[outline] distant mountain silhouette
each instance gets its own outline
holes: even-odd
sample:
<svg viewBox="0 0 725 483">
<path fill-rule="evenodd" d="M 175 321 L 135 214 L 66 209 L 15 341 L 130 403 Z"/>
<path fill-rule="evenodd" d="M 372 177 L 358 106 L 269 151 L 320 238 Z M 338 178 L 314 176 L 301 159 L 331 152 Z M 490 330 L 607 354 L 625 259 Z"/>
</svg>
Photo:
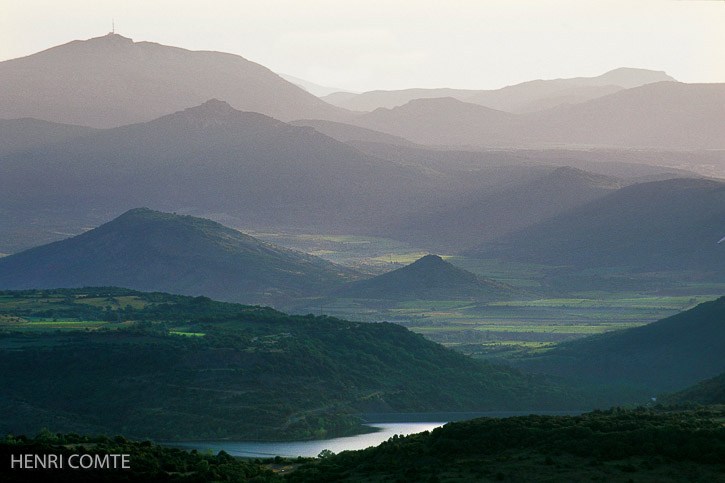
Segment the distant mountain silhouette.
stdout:
<svg viewBox="0 0 725 483">
<path fill-rule="evenodd" d="M 332 295 L 340 297 L 396 300 L 400 301 L 417 299 L 426 300 L 440 300 L 463 299 L 490 300 L 511 298 L 516 295 L 521 295 L 521 292 L 505 284 L 481 277 L 465 270 L 454 266 L 436 255 L 428 255 L 405 267 L 375 277 L 371 279 L 354 282 L 337 291 Z"/>
<path fill-rule="evenodd" d="M 229 301 L 270 304 L 293 297 L 316 295 L 356 278 L 355 272 L 315 257 L 269 244 L 209 220 L 188 216 L 181 216 L 144 209 L 132 209 L 110 222 L 75 237 L 35 248 L 0 259 L 0 287 L 5 289 L 81 287 L 88 286 L 115 286 L 152 291 L 163 291 L 188 295 L 203 295 Z"/>
<path fill-rule="evenodd" d="M 437 89 L 423 89 L 417 88 L 392 91 L 377 90 L 358 94 L 339 92 L 326 95 L 323 99 L 333 105 L 356 111 L 372 111 L 379 108 L 391 109 L 417 99 L 424 99 L 449 97 L 503 111 L 516 113 L 537 111 L 565 104 L 573 104 L 583 102 L 628 88 L 636 87 L 650 83 L 676 80 L 663 72 L 641 69 L 619 68 L 596 77 L 582 77 L 566 79 L 534 80 L 494 90 L 472 90 L 443 88 Z"/>
<path fill-rule="evenodd" d="M 687 84 L 672 82 L 660 82 L 626 90 L 581 104 L 559 108 L 532 114 L 529 124 L 531 130 L 537 129 L 538 133 L 532 132 L 531 141 L 576 144 L 603 145 L 654 148 L 695 148 L 700 149 L 725 148 L 725 84 Z"/>
<path fill-rule="evenodd" d="M 390 110 L 381 108 L 348 121 L 352 124 L 405 138 L 416 143 L 428 145 L 482 148 L 560 147 L 565 146 L 653 148 L 662 149 L 725 149 L 725 138 L 722 127 L 725 123 L 725 84 L 685 84 L 673 82 L 661 82 L 625 90 L 574 105 L 564 105 L 538 112 L 516 115 L 449 98 L 415 100 Z"/>
<path fill-rule="evenodd" d="M 279 76 L 288 81 L 300 87 L 310 93 L 318 97 L 325 96 L 336 92 L 340 92 L 340 88 L 325 86 L 291 75 L 279 73 Z"/>
<path fill-rule="evenodd" d="M 564 343 L 543 354 L 522 359 L 518 365 L 531 371 L 581 378 L 599 382 L 636 384 L 647 387 L 654 393 L 677 390 L 721 373 L 725 364 L 725 331 L 722 324 L 725 319 L 725 296 L 715 301 L 703 303 L 694 308 L 671 317 L 640 327 L 612 332 Z"/>
<path fill-rule="evenodd" d="M 240 110 L 259 112 L 283 120 L 306 118 L 330 119 L 344 117 L 343 111 L 328 104 L 262 66 L 236 55 L 217 52 L 191 51 L 150 42 L 137 42 L 115 33 L 83 41 L 73 41 L 26 57 L 0 62 L 0 119 L 29 117 L 56 122 L 105 128 L 147 121 L 199 104 L 211 98 L 221 99 Z"/>
<path fill-rule="evenodd" d="M 725 183 L 707 179 L 673 179 L 632 185 L 549 220 L 513 233 L 468 253 L 475 255 L 553 265 L 571 265 L 579 267 L 627 267 L 640 270 L 703 270 L 721 278 L 725 271 L 725 245 L 716 243 L 725 233 Z"/>
</svg>

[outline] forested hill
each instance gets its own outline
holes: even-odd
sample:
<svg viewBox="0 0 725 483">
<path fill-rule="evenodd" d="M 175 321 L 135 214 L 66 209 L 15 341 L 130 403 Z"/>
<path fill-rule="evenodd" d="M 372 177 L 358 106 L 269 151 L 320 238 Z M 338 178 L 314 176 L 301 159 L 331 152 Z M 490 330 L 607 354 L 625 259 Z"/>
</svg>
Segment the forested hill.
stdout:
<svg viewBox="0 0 725 483">
<path fill-rule="evenodd" d="M 676 393 L 661 398 L 664 403 L 673 404 L 693 403 L 706 405 L 711 404 L 725 404 L 725 372 L 711 378 L 707 379 Z"/>
<path fill-rule="evenodd" d="M 541 377 L 529 376 L 517 370 L 476 361 L 423 338 L 398 325 L 355 323 L 327 317 L 289 316 L 271 309 L 216 302 L 204 297 L 189 297 L 108 288 L 61 290 L 0 292 L 0 387 L 0 433 L 33 434 L 45 427 L 52 431 L 99 432 L 169 440 L 232 437 L 243 439 L 302 439 L 352 433 L 365 430 L 349 413 L 374 412 L 576 409 L 588 407 L 582 399 Z"/>
<path fill-rule="evenodd" d="M 616 408 L 610 411 L 598 411 L 574 417 L 550 416 L 529 416 L 501 419 L 485 418 L 447 424 L 432 431 L 404 437 L 395 436 L 378 446 L 358 451 L 346 451 L 303 466 L 289 476 L 289 482 L 384 482 L 395 481 L 438 482 L 484 481 L 545 482 L 574 482 L 591 481 L 624 482 L 638 481 L 665 482 L 700 481 L 705 482 L 722 481 L 722 463 L 725 452 L 725 429 L 719 420 L 724 414 L 716 409 L 697 413 L 649 411 L 642 408 L 630 412 Z"/>
<path fill-rule="evenodd" d="M 635 384 L 648 388 L 655 394 L 667 391 L 675 391 L 721 373 L 725 366 L 725 296 L 714 301 L 703 303 L 692 309 L 662 320 L 640 327 L 612 332 L 564 343 L 545 353 L 521 359 L 517 365 L 527 370 L 544 373 L 583 378 L 601 382 Z"/>
<path fill-rule="evenodd" d="M 0 260 L 0 289 L 52 288 L 94 286 L 119 286 L 142 290 L 155 290 L 191 295 L 203 295 L 229 301 L 272 304 L 295 297 L 314 295 L 340 286 L 347 281 L 358 278 L 356 272 L 316 257 L 270 244 L 207 219 L 160 212 L 147 209 L 132 209 L 108 223 L 75 237 L 34 248 Z"/>
</svg>

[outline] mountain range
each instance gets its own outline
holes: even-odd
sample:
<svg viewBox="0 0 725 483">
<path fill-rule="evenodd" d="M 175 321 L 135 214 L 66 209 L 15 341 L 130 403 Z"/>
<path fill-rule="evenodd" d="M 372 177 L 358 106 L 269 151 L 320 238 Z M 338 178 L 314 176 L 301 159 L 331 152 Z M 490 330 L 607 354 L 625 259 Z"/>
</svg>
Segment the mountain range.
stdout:
<svg viewBox="0 0 725 483">
<path fill-rule="evenodd" d="M 540 80 L 530 81 L 494 90 L 472 90 L 443 88 L 437 89 L 409 89 L 393 91 L 376 90 L 357 94 L 342 92 L 328 94 L 321 98 L 331 104 L 355 111 L 373 111 L 379 108 L 391 109 L 417 99 L 450 97 L 464 102 L 476 104 L 499 110 L 518 113 L 538 111 L 565 104 L 575 104 L 616 92 L 623 89 L 636 87 L 650 83 L 676 80 L 663 72 L 641 69 L 619 68 L 596 77 L 582 77 L 566 79 Z"/>
<path fill-rule="evenodd" d="M 597 147 L 612 146 L 636 148 L 720 149 L 725 147 L 722 127 L 725 123 L 725 84 L 688 84 L 673 82 L 658 82 L 620 91 L 575 105 L 564 105 L 530 114 L 514 114 L 451 98 L 417 99 L 391 109 L 380 108 L 347 121 L 359 126 L 402 137 L 419 144 L 442 146 L 460 146 L 472 148 L 499 147 L 546 147 L 579 146 Z"/>
</svg>

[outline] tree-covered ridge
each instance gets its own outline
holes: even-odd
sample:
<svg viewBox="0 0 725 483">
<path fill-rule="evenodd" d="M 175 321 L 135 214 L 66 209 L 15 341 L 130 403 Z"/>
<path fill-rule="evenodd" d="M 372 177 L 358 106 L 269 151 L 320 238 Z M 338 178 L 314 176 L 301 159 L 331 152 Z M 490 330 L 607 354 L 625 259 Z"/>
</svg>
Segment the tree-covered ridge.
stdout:
<svg viewBox="0 0 725 483">
<path fill-rule="evenodd" d="M 706 405 L 713 404 L 725 404 L 725 372 L 712 378 L 707 379 L 674 394 L 665 395 L 662 400 L 668 403 L 674 403 L 678 404 L 693 403 Z"/>
<path fill-rule="evenodd" d="M 528 416 L 500 419 L 485 418 L 448 424 L 433 431 L 404 437 L 394 437 L 376 447 L 364 450 L 344 452 L 301 467 L 288 478 L 292 482 L 361 481 L 508 481 L 565 482 L 588 481 L 721 481 L 725 476 L 725 427 L 723 423 L 725 412 L 722 408 L 701 409 L 697 412 L 672 412 L 645 409 L 627 410 L 616 408 L 573 417 L 557 416 Z"/>
<path fill-rule="evenodd" d="M 0 292 L 0 304 L 3 332 L 0 336 L 0 383 L 5 390 L 0 395 L 0 431 L 31 434 L 46 426 L 55 431 L 112 432 L 138 438 L 177 439 L 204 439 L 232 437 L 242 439 L 308 439 L 355 433 L 367 430 L 350 414 L 359 412 L 452 411 L 572 409 L 587 407 L 587 402 L 577 393 L 557 385 L 544 378 L 465 357 L 392 323 L 370 324 L 351 322 L 323 316 L 291 316 L 266 308 L 216 302 L 206 298 L 144 293 L 121 289 L 101 288 L 45 291 Z M 71 330 L 58 329 L 66 322 L 78 328 Z"/>
<path fill-rule="evenodd" d="M 548 374 L 575 377 L 601 383 L 624 383 L 638 385 L 650 391 L 652 395 L 668 391 L 675 391 L 721 373 L 725 367 L 725 308 L 725 296 L 713 301 L 702 303 L 691 309 L 647 325 L 608 333 L 564 343 L 543 354 L 522 358 L 515 363 L 523 369 Z"/>
</svg>

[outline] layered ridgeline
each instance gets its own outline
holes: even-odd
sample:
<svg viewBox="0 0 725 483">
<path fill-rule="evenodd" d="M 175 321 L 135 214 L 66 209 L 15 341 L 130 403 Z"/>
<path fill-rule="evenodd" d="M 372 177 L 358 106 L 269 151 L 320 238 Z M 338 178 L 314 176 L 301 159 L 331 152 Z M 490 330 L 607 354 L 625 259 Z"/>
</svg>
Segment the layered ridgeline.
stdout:
<svg viewBox="0 0 725 483">
<path fill-rule="evenodd" d="M 465 102 L 482 105 L 494 109 L 510 112 L 532 112 L 564 104 L 575 104 L 616 92 L 626 88 L 631 88 L 651 83 L 676 80 L 663 72 L 629 68 L 619 68 L 596 77 L 582 77 L 565 79 L 535 80 L 493 90 L 433 89 L 409 89 L 393 91 L 370 91 L 358 94 L 339 92 L 326 95 L 323 99 L 332 104 L 356 111 L 372 111 L 379 108 L 391 109 L 417 99 L 449 97 Z"/>
<path fill-rule="evenodd" d="M 4 368 L 0 373 L 0 434 L 34 434 L 45 427 L 51 430 L 112 434 L 163 439 L 237 438 L 242 439 L 296 439 L 331 436 L 365 430 L 349 413 L 374 412 L 576 409 L 590 405 L 577 395 L 548 382 L 546 378 L 526 375 L 517 370 L 474 360 L 432 342 L 397 325 L 386 323 L 364 324 L 323 317 L 285 315 L 271 309 L 216 302 L 207 299 L 108 288 L 0 292 L 0 364 Z"/>
<path fill-rule="evenodd" d="M 640 270 L 697 270 L 711 273 L 713 277 L 721 278 L 725 272 L 725 243 L 717 243 L 725 234 L 725 182 L 702 179 L 674 179 L 629 186 L 568 212 L 469 251 L 474 256 L 499 258 L 540 264 L 574 266 L 582 268 L 611 267 L 622 267 Z"/>
<path fill-rule="evenodd" d="M 725 343 L 725 296 L 714 301 L 703 303 L 692 309 L 662 320 L 640 327 L 612 332 L 560 344 L 548 351 L 537 355 L 527 356 L 516 361 L 516 366 L 535 372 L 577 378 L 597 383 L 635 385 L 650 391 L 651 395 L 678 390 L 721 373 L 725 367 L 725 353 L 722 349 Z"/>
<path fill-rule="evenodd" d="M 78 236 L 38 247 L 0 259 L 0 289 L 50 288 L 96 286 L 120 286 L 134 289 L 209 296 L 223 300 L 253 303 L 277 303 L 293 298 L 322 294 L 358 277 L 355 272 L 310 255 L 272 245 L 207 219 L 165 213 L 144 209 L 135 209 L 127 212 L 112 221 Z"/>
<path fill-rule="evenodd" d="M 306 118 L 339 118 L 345 116 L 345 111 L 328 104 L 262 66 L 237 55 L 217 52 L 191 51 L 150 42 L 136 42 L 117 34 L 110 34 L 83 41 L 76 40 L 26 57 L 0 62 L 0 118 L 8 119 L 30 117 L 50 121 L 104 128 L 148 121 L 201 103 L 211 98 L 223 99 L 238 109 L 262 113 L 283 120 Z"/>
<path fill-rule="evenodd" d="M 120 211 L 140 206 L 214 217 L 236 227 L 254 227 L 258 230 L 292 230 L 304 233 L 358 234 L 421 240 L 432 247 L 460 248 L 461 241 L 482 240 L 542 219 L 602 194 L 601 183 L 586 173 L 570 176 L 555 173 L 554 168 L 533 166 L 530 159 L 499 152 L 482 157 L 471 153 L 444 153 L 408 148 L 399 153 L 386 149 L 368 154 L 307 127 L 290 125 L 256 113 L 240 112 L 220 100 L 209 102 L 150 122 L 105 130 L 14 151 L 0 161 L 0 206 L 10 209 L 6 217 L 0 211 L 0 252 L 11 253 L 30 246 L 103 223 Z M 0 131 L 17 132 L 13 125 L 22 121 L 9 121 Z M 374 140 L 375 133 L 360 134 Z M 357 127 L 349 135 L 359 137 Z M 455 243 L 443 245 L 448 238 Z"/>
<path fill-rule="evenodd" d="M 299 228 L 322 227 L 347 233 L 355 227 L 366 227 L 383 216 L 381 205 L 393 211 L 406 211 L 430 195 L 422 194 L 433 191 L 430 177 L 419 170 L 370 156 L 306 127 L 296 127 L 256 113 L 238 111 L 222 101 L 212 100 L 201 105 L 145 123 L 95 132 L 73 140 L 23 151 L 4 158 L 0 164 L 0 200 L 3 206 L 17 206 L 34 213 L 71 212 L 64 218 L 86 220 L 88 212 L 112 213 L 142 205 L 164 210 L 224 216 L 247 226 L 281 225 Z"/>
<path fill-rule="evenodd" d="M 416 300 L 455 300 L 468 299 L 480 301 L 509 299 L 518 296 L 522 296 L 522 292 L 502 283 L 479 276 L 450 264 L 437 255 L 427 255 L 407 266 L 372 278 L 351 283 L 333 293 L 334 296 L 345 298 L 391 300 L 397 301 Z"/>
<path fill-rule="evenodd" d="M 525 172 L 518 174 L 519 180 L 510 179 L 499 186 L 484 190 L 438 209 L 416 212 L 402 219 L 393 227 L 397 237 L 406 239 L 411 243 L 455 252 L 480 245 L 482 241 L 495 239 L 563 213 L 614 192 L 628 182 L 622 179 L 597 174 L 569 167 L 562 167 L 549 170 L 542 170 L 533 179 Z"/>
<path fill-rule="evenodd" d="M 564 145 L 584 146 L 588 148 L 607 146 L 664 149 L 721 149 L 725 147 L 722 127 L 725 122 L 725 84 L 688 84 L 673 82 L 659 82 L 621 91 L 574 105 L 564 105 L 534 113 L 514 114 L 449 97 L 413 100 L 404 105 L 390 109 L 381 108 L 348 121 L 352 124 L 405 138 L 416 143 L 441 146 L 492 147 L 560 147 Z"/>
</svg>

